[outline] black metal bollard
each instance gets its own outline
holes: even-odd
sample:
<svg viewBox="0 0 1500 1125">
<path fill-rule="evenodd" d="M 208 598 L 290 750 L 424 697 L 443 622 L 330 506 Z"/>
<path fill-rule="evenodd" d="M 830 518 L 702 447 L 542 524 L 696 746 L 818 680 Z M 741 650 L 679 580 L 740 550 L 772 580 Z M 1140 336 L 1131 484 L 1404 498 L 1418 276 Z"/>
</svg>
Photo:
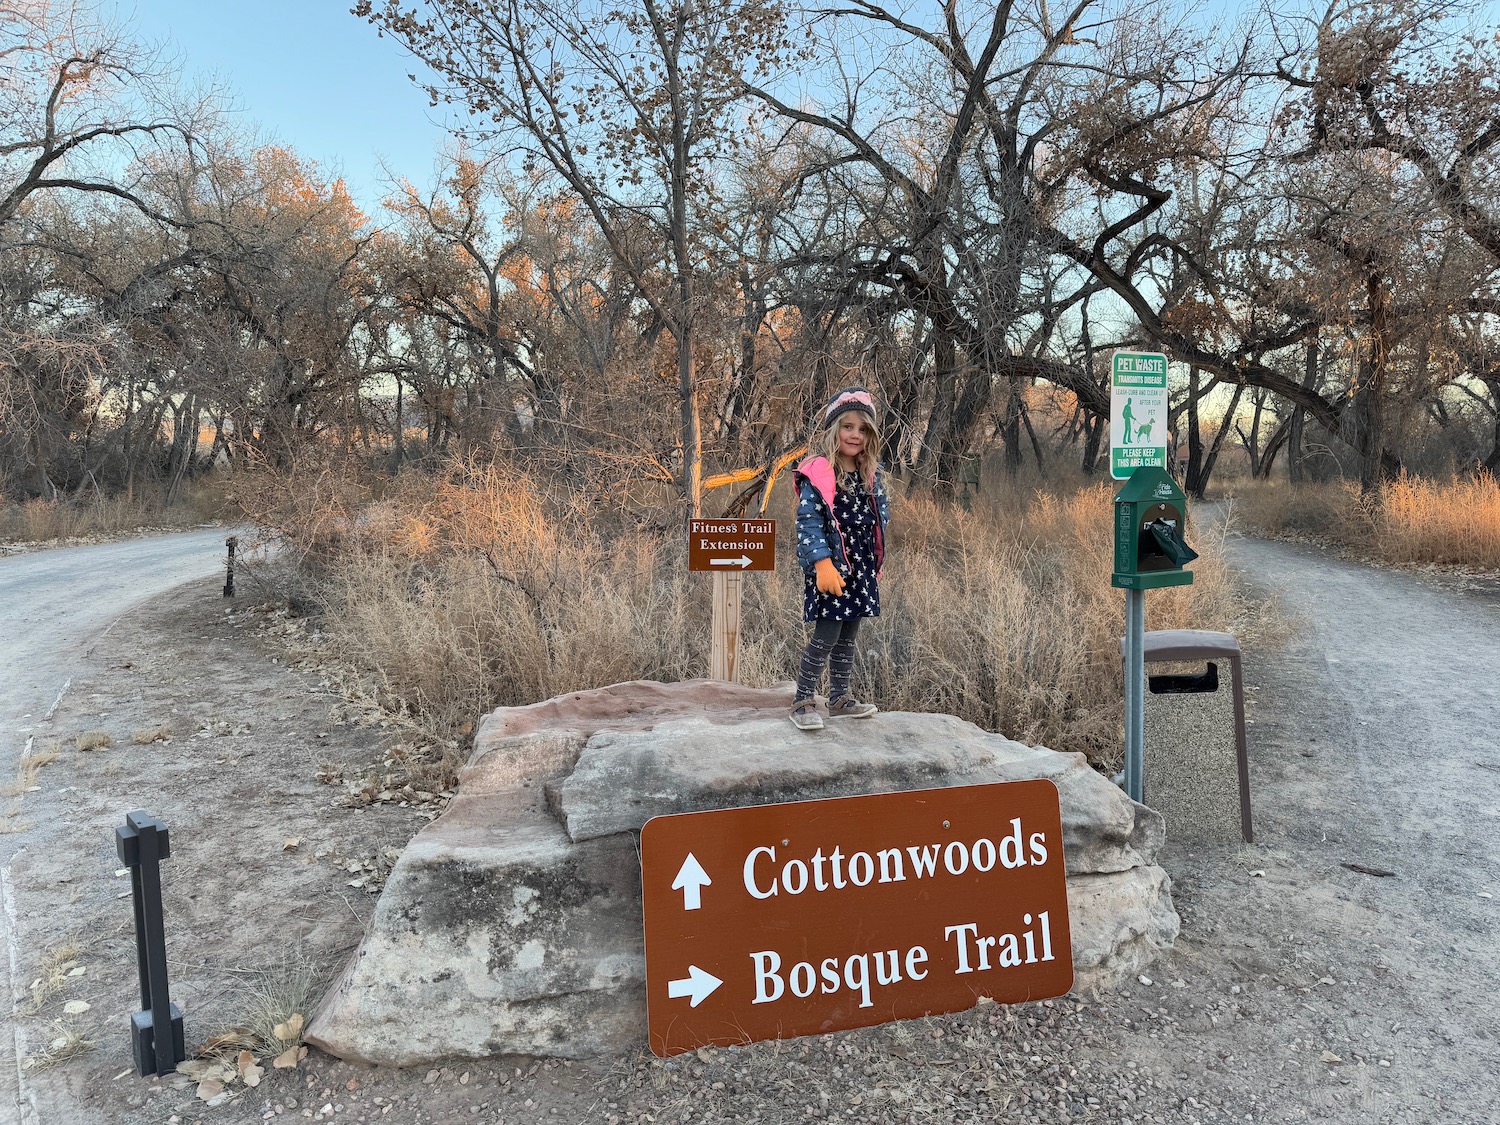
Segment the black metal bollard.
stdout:
<svg viewBox="0 0 1500 1125">
<path fill-rule="evenodd" d="M 226 579 L 223 589 L 223 596 L 227 598 L 235 596 L 234 583 L 234 565 L 238 536 L 231 536 L 226 541 L 227 552 L 226 571 Z"/>
<path fill-rule="evenodd" d="M 143 1010 L 132 1014 L 132 1045 L 138 1075 L 169 1075 L 186 1056 L 182 1013 L 169 999 L 164 932 L 164 923 L 159 862 L 171 856 L 168 827 L 141 809 L 127 814 L 125 826 L 116 829 L 117 852 L 122 863 L 131 869 L 139 977 Z M 169 1029 L 160 1036 L 156 1029 Z"/>
</svg>

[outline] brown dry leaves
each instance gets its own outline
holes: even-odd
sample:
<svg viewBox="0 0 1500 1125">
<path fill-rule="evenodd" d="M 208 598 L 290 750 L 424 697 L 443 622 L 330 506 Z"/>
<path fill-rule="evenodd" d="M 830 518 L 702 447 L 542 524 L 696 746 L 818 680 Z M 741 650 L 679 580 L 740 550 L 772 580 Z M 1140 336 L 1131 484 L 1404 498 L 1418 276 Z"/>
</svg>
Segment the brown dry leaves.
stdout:
<svg viewBox="0 0 1500 1125">
<path fill-rule="evenodd" d="M 240 1027 L 212 1036 L 200 1051 L 200 1057 L 184 1061 L 176 1068 L 179 1073 L 197 1082 L 197 1096 L 208 1105 L 220 1105 L 238 1095 L 235 1083 L 251 1090 L 260 1084 L 268 1068 L 285 1069 L 295 1068 L 307 1055 L 308 1049 L 299 1043 L 306 1019 L 301 1013 L 295 1013 L 272 1029 L 276 1044 L 262 1044 L 259 1053 L 244 1046 L 245 1042 L 259 1039 L 246 1028 Z M 265 1049 L 283 1048 L 272 1056 Z"/>
</svg>

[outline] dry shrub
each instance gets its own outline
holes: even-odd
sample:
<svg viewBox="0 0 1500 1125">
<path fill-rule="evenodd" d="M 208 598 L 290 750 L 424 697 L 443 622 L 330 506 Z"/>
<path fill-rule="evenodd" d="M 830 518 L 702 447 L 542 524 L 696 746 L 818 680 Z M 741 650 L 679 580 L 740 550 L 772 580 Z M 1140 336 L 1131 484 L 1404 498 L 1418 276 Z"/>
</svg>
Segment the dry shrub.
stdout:
<svg viewBox="0 0 1500 1125">
<path fill-rule="evenodd" d="M 263 463 L 252 464 L 238 473 L 234 501 L 236 508 L 274 539 L 294 565 L 314 574 L 335 563 L 349 546 L 359 541 L 358 518 L 375 493 L 375 480 L 359 460 L 334 448 L 309 444 L 292 455 L 288 464 L 278 467 Z"/>
<path fill-rule="evenodd" d="M 181 489 L 170 506 L 155 491 L 132 500 L 124 496 L 98 497 L 91 494 L 80 498 L 47 500 L 37 499 L 8 504 L 0 499 L 0 540 L 40 543 L 115 536 L 142 529 L 190 526 L 221 517 L 225 508 L 224 493 L 233 474 L 215 472 Z"/>
<path fill-rule="evenodd" d="M 390 694 L 446 730 L 456 730 L 493 706 L 524 704 L 565 692 L 641 677 L 674 680 L 693 676 L 696 659 L 685 654 L 685 566 L 659 541 L 639 531 L 605 541 L 586 526 L 566 525 L 553 517 L 529 479 L 496 466 L 458 466 L 435 485 L 417 477 L 368 511 L 325 588 L 334 634 L 351 654 L 379 671 Z"/>
<path fill-rule="evenodd" d="M 495 466 L 462 466 L 438 482 L 414 477 L 365 511 L 324 589 L 331 633 L 353 659 L 377 670 L 392 698 L 451 732 L 490 709 L 636 678 L 679 680 L 707 674 L 710 585 L 707 575 L 687 574 L 683 535 L 620 530 L 605 535 L 586 521 L 560 520 L 530 478 Z M 1024 741 L 1084 752 L 1103 762 L 1116 756 L 1122 718 L 1120 638 L 1124 620 L 1123 592 L 1110 587 L 1113 489 L 1099 484 L 1067 496 L 1006 491 L 970 512 L 925 498 L 898 500 L 882 594 L 884 616 L 862 632 L 859 692 L 892 709 L 949 712 Z M 801 618 L 803 577 L 794 560 L 790 496 L 780 496 L 769 514 L 779 518 L 781 563 L 774 574 L 748 576 L 744 584 L 740 665 L 743 681 L 763 685 L 793 678 L 807 632 Z M 1237 628 L 1248 611 L 1236 600 L 1218 540 L 1190 537 L 1200 554 L 1194 585 L 1148 595 L 1148 628 Z"/>
<path fill-rule="evenodd" d="M 1375 517 L 1379 555 L 1386 561 L 1407 564 L 1458 564 L 1489 569 L 1500 568 L 1500 490 L 1493 476 L 1482 473 L 1479 477 L 1435 482 L 1405 475 L 1385 487 Z"/>
<path fill-rule="evenodd" d="M 1247 529 L 1270 536 L 1328 538 L 1356 553 L 1398 564 L 1446 564 L 1491 569 L 1500 568 L 1500 489 L 1491 475 L 1435 481 L 1404 474 L 1372 496 L 1362 497 L 1356 484 L 1349 482 L 1318 485 L 1262 485 L 1245 491 L 1236 503 L 1237 520 Z"/>
<path fill-rule="evenodd" d="M 1247 483 L 1239 489 L 1232 505 L 1236 523 L 1245 530 L 1267 537 L 1334 541 L 1363 552 L 1371 550 L 1374 540 L 1373 506 L 1361 501 L 1357 482 L 1308 483 L 1293 485 L 1260 481 Z"/>
<path fill-rule="evenodd" d="M 883 616 L 863 645 L 864 674 L 872 696 L 889 708 L 952 713 L 1025 742 L 1084 752 L 1102 763 L 1116 756 L 1123 714 L 1120 640 L 1124 625 L 1124 595 L 1111 586 L 1113 488 L 1102 483 L 1063 497 L 1037 492 L 1026 498 L 1013 497 L 974 515 L 921 500 L 902 505 L 904 550 L 894 551 L 882 590 Z M 1188 536 L 1199 553 L 1193 585 L 1149 593 L 1147 628 L 1238 629 L 1250 609 L 1236 598 L 1218 534 L 1205 540 L 1191 528 Z"/>
</svg>

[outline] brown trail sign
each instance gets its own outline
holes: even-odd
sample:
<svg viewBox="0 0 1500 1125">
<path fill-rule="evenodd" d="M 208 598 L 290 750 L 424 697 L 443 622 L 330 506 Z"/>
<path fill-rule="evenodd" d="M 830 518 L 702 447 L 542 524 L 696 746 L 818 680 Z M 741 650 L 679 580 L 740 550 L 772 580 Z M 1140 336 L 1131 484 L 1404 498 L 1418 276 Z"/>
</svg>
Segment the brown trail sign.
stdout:
<svg viewBox="0 0 1500 1125">
<path fill-rule="evenodd" d="M 689 526 L 689 572 L 742 573 L 749 571 L 773 571 L 775 566 L 776 521 L 741 519 L 693 519 Z"/>
<path fill-rule="evenodd" d="M 689 520 L 689 572 L 710 572 L 714 574 L 710 669 L 710 678 L 731 682 L 738 682 L 737 656 L 741 600 L 741 576 L 747 571 L 773 571 L 775 567 L 776 521 L 725 518 Z"/>
<path fill-rule="evenodd" d="M 1036 780 L 772 805 L 652 818 L 641 832 L 649 1036 L 651 1049 L 663 1057 L 710 1044 L 730 1044 L 827 1032 L 970 1008 L 981 995 L 1009 1003 L 1064 995 L 1072 986 L 1073 972 L 1058 791 L 1050 780 Z"/>
</svg>

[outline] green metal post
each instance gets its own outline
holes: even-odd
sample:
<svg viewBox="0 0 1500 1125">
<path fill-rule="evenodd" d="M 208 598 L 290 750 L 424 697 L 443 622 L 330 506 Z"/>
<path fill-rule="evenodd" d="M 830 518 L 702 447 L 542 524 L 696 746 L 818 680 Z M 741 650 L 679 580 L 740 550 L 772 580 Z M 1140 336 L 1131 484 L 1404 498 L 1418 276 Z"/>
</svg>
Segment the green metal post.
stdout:
<svg viewBox="0 0 1500 1125">
<path fill-rule="evenodd" d="M 1126 646 L 1124 674 L 1125 679 L 1125 788 L 1128 796 L 1140 803 L 1143 798 L 1144 743 L 1144 664 L 1145 590 L 1126 589 Z"/>
</svg>

